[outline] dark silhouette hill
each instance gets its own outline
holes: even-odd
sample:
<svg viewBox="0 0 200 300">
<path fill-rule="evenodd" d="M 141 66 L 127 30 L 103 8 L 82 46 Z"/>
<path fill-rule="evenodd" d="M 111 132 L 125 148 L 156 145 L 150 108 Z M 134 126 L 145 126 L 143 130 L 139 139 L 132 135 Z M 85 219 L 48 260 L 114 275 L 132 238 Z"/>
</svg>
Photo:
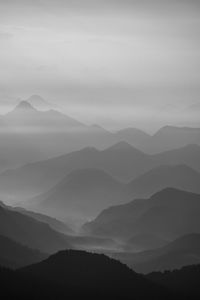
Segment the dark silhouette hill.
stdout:
<svg viewBox="0 0 200 300">
<path fill-rule="evenodd" d="M 21 269 L 21 271 L 28 275 L 29 274 L 38 278 L 47 279 L 50 281 L 80 289 L 89 289 L 94 291 L 105 292 L 111 292 L 115 295 L 119 294 L 133 298 L 129 293 L 139 296 L 142 299 L 149 294 L 153 296 L 162 295 L 163 290 L 150 284 L 143 276 L 139 275 L 132 271 L 124 265 L 117 261 L 109 258 L 102 254 L 94 254 L 86 252 L 69 250 L 56 253 L 40 263 L 35 264 Z"/>
<path fill-rule="evenodd" d="M 124 265 L 117 261 L 109 258 L 104 255 L 94 254 L 81 251 L 63 251 L 55 254 L 42 262 L 16 271 L 0 268 L 1 293 L 5 293 L 8 299 L 27 299 L 27 295 L 29 299 L 65 299 L 69 298 L 78 299 L 82 298 L 91 299 L 109 299 L 113 297 L 116 299 L 146 299 L 150 297 L 154 299 L 171 299 L 177 295 L 168 291 L 167 289 L 152 282 L 141 275 L 137 274 L 129 269 Z M 12 285 L 12 289 L 8 288 Z"/>
<path fill-rule="evenodd" d="M 33 249 L 37 249 L 45 253 L 52 253 L 59 250 L 64 249 L 71 247 L 68 242 L 66 236 L 56 231 L 51 228 L 46 224 L 42 222 L 37 221 L 29 216 L 23 214 L 9 209 L 4 207 L 0 206 L 0 234 L 9 238 L 21 244 L 29 247 Z"/>
<path fill-rule="evenodd" d="M 182 235 L 193 233 L 200 233 L 200 222 L 199 218 L 200 210 L 200 195 L 171 188 L 167 188 L 153 195 L 147 199 L 137 199 L 127 204 L 111 207 L 103 211 L 97 218 L 83 226 L 83 230 L 90 233 L 103 236 L 108 236 L 118 238 L 125 240 L 129 239 L 135 235 L 142 234 L 151 234 L 162 237 L 163 239 L 172 240 Z"/>
<path fill-rule="evenodd" d="M 5 267 L 14 268 L 24 267 L 24 266 L 32 264 L 41 261 L 46 258 L 47 258 L 47 255 L 36 250 L 33 250 L 27 247 L 23 246 L 16 242 L 4 236 L 0 235 L 0 265 Z"/>
<path fill-rule="evenodd" d="M 27 203 L 27 206 L 41 212 L 44 212 L 50 215 L 56 216 L 59 218 L 71 218 L 83 220 L 86 220 L 96 215 L 102 211 L 102 209 L 114 204 L 118 204 L 124 201 L 124 184 L 115 179 L 103 170 L 95 169 L 84 169 L 80 170 L 75 170 L 68 175 L 53 188 L 46 193 L 36 197 Z"/>
<path fill-rule="evenodd" d="M 154 282 L 161 284 L 165 287 L 169 288 L 171 290 L 182 293 L 182 295 L 185 295 L 186 299 L 199 299 L 200 295 L 200 275 L 199 277 L 200 271 L 200 265 L 198 264 L 196 265 L 186 266 L 181 269 L 182 270 L 166 271 L 161 273 L 159 272 L 155 272 L 151 273 L 146 277 L 153 281 Z"/>
<path fill-rule="evenodd" d="M 200 234 L 188 234 L 180 237 L 164 246 L 154 250 L 135 253 L 113 253 L 112 257 L 119 260 L 127 265 L 137 272 L 146 274 L 151 272 L 158 271 L 173 270 L 182 268 L 183 266 L 199 264 L 200 262 Z"/>
</svg>

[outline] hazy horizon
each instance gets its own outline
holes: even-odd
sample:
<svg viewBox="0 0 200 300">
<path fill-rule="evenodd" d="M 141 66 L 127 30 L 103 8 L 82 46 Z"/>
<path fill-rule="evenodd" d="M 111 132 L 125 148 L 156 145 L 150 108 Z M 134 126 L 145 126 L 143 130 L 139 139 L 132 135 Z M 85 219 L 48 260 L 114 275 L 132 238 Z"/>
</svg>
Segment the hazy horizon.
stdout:
<svg viewBox="0 0 200 300">
<path fill-rule="evenodd" d="M 33 94 L 39 94 L 46 100 L 62 107 L 63 112 L 83 122 L 91 124 L 96 123 L 113 130 L 128 127 L 134 127 L 143 129 L 153 132 L 164 125 L 199 126 L 200 97 L 200 73 L 199 69 L 200 37 L 199 33 L 200 23 L 200 3 L 196 1 L 171 1 L 144 0 L 106 1 L 70 1 L 20 0 L 14 1 L 0 0 L 0 62 L 1 66 L 0 75 L 0 108 L 3 113 L 11 108 L 18 98 L 26 99 Z"/>
</svg>

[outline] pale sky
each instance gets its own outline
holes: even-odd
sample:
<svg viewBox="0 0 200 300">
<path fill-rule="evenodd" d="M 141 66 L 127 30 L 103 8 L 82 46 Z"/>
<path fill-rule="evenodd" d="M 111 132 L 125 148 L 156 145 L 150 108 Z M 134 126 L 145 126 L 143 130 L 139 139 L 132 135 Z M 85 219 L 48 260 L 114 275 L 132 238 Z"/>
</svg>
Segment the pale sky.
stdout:
<svg viewBox="0 0 200 300">
<path fill-rule="evenodd" d="M 129 126 L 133 126 L 153 130 L 164 124 L 199 125 L 199 111 L 190 109 L 191 105 L 200 103 L 200 1 L 196 0 L 67 0 L 0 0 L 0 100 L 2 108 L 15 102 L 17 98 L 27 98 L 33 94 L 39 94 L 44 98 L 61 106 L 67 113 L 87 123 L 97 123 L 112 129 Z"/>
</svg>

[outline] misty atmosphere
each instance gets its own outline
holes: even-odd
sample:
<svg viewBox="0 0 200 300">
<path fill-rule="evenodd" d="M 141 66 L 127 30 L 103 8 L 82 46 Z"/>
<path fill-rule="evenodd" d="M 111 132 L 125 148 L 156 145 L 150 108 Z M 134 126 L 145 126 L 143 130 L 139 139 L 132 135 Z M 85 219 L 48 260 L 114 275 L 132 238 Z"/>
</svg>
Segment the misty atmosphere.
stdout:
<svg viewBox="0 0 200 300">
<path fill-rule="evenodd" d="M 195 0 L 0 0 L 0 278 L 2 299 L 93 299 L 132 299 L 147 300 L 200 299 L 200 1 Z"/>
</svg>

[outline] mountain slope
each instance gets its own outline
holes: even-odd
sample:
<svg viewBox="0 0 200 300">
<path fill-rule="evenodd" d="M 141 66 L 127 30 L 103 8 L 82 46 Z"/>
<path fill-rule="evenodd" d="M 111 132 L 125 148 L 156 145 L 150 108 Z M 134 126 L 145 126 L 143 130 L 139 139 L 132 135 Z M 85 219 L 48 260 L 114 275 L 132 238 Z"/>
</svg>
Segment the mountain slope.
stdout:
<svg viewBox="0 0 200 300">
<path fill-rule="evenodd" d="M 48 224 L 51 228 L 59 232 L 66 234 L 73 234 L 73 230 L 67 224 L 49 216 L 39 213 L 34 212 L 29 210 L 25 210 L 24 208 L 16 207 L 12 209 L 16 211 L 17 211 L 25 215 L 29 216 L 38 221 L 41 222 Z"/>
<path fill-rule="evenodd" d="M 160 165 L 179 165 L 183 164 L 188 166 L 198 171 L 200 171 L 200 146 L 196 144 L 189 144 L 185 146 L 184 147 L 168 151 L 163 152 L 155 155 L 153 155 L 153 157 L 157 162 Z"/>
<path fill-rule="evenodd" d="M 139 295 L 142 299 L 150 293 L 150 295 L 162 295 L 163 290 L 158 287 L 151 285 L 146 279 L 130 270 L 126 266 L 115 260 L 109 258 L 104 255 L 94 254 L 81 251 L 63 251 L 57 253 L 46 260 L 40 263 L 20 269 L 26 274 L 30 274 L 42 279 L 46 279 L 57 283 L 84 289 L 89 289 L 92 291 L 107 292 L 112 292 L 113 295 L 126 297 L 130 293 L 135 295 Z M 124 293 L 126 290 L 126 296 Z"/>
<path fill-rule="evenodd" d="M 39 111 L 32 106 L 28 101 L 21 101 L 13 110 L 0 118 L 1 127 L 0 128 L 0 154 L 0 163 L 1 161 L 1 156 L 7 162 L 0 166 L 0 170 L 16 167 L 28 163 L 42 160 L 68 153 L 89 146 L 95 146 L 102 149 L 111 145 L 118 141 L 114 135 L 100 127 L 92 126 L 87 126 L 76 120 L 55 110 Z M 5 149 L 9 149 L 8 153 Z"/>
<path fill-rule="evenodd" d="M 164 239 L 171 240 L 183 235 L 191 233 L 200 233 L 200 222 L 199 218 L 200 210 L 200 195 L 171 188 L 167 188 L 155 194 L 148 199 L 137 199 L 127 204 L 113 207 L 103 211 L 95 220 L 84 225 L 83 230 L 97 235 L 115 237 L 123 239 L 128 239 L 135 235 L 142 234 L 151 234 L 162 237 Z"/>
<path fill-rule="evenodd" d="M 122 264 L 103 255 L 89 253 L 81 251 L 63 251 L 57 253 L 46 260 L 40 263 L 13 272 L 7 269 L 0 269 L 1 292 L 6 294 L 8 299 L 27 299 L 27 294 L 29 299 L 66 299 L 70 298 L 77 299 L 83 298 L 90 299 L 109 299 L 113 297 L 116 299 L 131 299 L 135 298 L 143 300 L 149 297 L 156 299 L 172 299 L 173 293 L 168 292 L 166 288 L 161 287 L 157 284 L 153 283 L 142 276 L 132 271 Z M 8 288 L 12 285 L 12 289 Z"/>
<path fill-rule="evenodd" d="M 139 129 L 133 128 L 126 128 L 121 130 L 120 130 L 116 132 L 116 134 L 119 139 L 120 140 L 124 141 L 140 149 L 140 148 L 143 143 L 148 141 L 151 137 L 150 135 L 149 135 L 145 132 Z"/>
<path fill-rule="evenodd" d="M 77 170 L 72 172 L 53 188 L 46 193 L 33 199 L 27 203 L 27 206 L 36 210 L 41 211 L 60 218 L 75 217 L 75 219 L 87 219 L 99 213 L 103 209 L 111 205 L 119 203 L 123 201 L 123 191 L 124 185 L 102 170 L 94 169 L 83 169 L 81 170 Z"/>
<path fill-rule="evenodd" d="M 130 267 L 137 272 L 142 273 L 150 273 L 156 271 L 161 271 L 168 270 L 179 269 L 184 266 L 196 264 L 200 264 L 200 234 L 188 234 L 179 238 L 163 247 L 149 251 L 140 252 L 135 254 L 133 253 L 117 253 L 112 255 L 113 258 L 118 259 L 122 262 L 127 264 Z"/>
<path fill-rule="evenodd" d="M 16 268 L 22 267 L 28 265 L 41 261 L 47 257 L 47 255 L 35 250 L 33 250 L 27 247 L 23 246 L 4 236 L 0 235 L 0 246 L 1 244 L 0 251 L 0 265 L 5 267 Z"/>
<path fill-rule="evenodd" d="M 144 142 L 141 148 L 140 149 L 148 153 L 157 153 L 174 149 L 180 148 L 190 144 L 196 144 L 200 145 L 200 128 L 181 127 L 169 126 L 165 126 L 157 131 L 151 138 Z"/>
<path fill-rule="evenodd" d="M 35 195 L 43 193 L 47 191 L 55 185 L 69 173 L 77 169 L 83 169 L 87 168 L 102 169 L 117 178 L 124 180 L 132 179 L 140 175 L 154 167 L 154 160 L 149 156 L 132 147 L 128 144 L 124 142 L 115 144 L 111 147 L 101 151 L 94 148 L 90 147 L 58 157 L 44 161 L 27 165 L 21 168 L 18 168 L 14 170 L 9 170 L 0 175 L 0 193 L 4 199 L 9 199 L 16 198 L 15 203 L 25 198 L 30 198 Z"/>
<path fill-rule="evenodd" d="M 200 281 L 200 265 L 198 264 L 199 265 L 186 266 L 179 270 L 170 271 L 162 273 L 158 272 L 154 272 L 148 275 L 147 278 L 154 282 L 170 289 L 177 292 L 181 292 L 182 294 L 182 298 L 191 299 L 199 299 L 200 295 L 200 289 L 199 291 Z"/>
<path fill-rule="evenodd" d="M 50 103 L 42 98 L 40 95 L 33 95 L 29 97 L 26 101 L 29 103 L 34 107 L 40 111 L 46 111 L 51 109 L 55 109 L 58 107 L 54 104 Z"/>
<path fill-rule="evenodd" d="M 143 153 L 124 142 L 120 142 L 107 149 L 100 151 L 94 148 L 90 147 L 58 157 L 43 161 L 26 165 L 26 166 L 12 170 L 8 170 L 0 175 L 0 194 L 2 198 L 17 202 L 48 191 L 69 173 L 74 170 L 88 168 L 99 168 L 103 169 L 115 177 L 119 178 L 124 181 L 133 180 L 151 170 L 162 165 L 186 165 L 193 168 L 198 171 L 200 171 L 200 147 L 196 145 L 191 145 L 178 149 L 151 156 Z M 20 144 L 20 140 L 16 142 Z M 10 147 L 6 150 L 9 151 Z"/>
<path fill-rule="evenodd" d="M 173 166 L 160 166 L 151 170 L 132 181 L 128 185 L 128 189 L 130 190 L 133 197 L 146 197 L 150 196 L 158 191 L 168 187 L 170 187 L 192 192 L 196 193 L 200 193 L 200 173 L 197 172 L 189 167 L 185 165 L 177 165 Z"/>
<path fill-rule="evenodd" d="M 47 224 L 37 221 L 30 217 L 4 207 L 0 206 L 0 234 L 9 238 L 21 244 L 29 247 L 33 249 L 38 249 L 43 252 L 47 253 L 51 253 L 61 249 L 69 248 L 70 246 L 68 242 L 66 237 L 60 233 L 57 232 L 50 228 Z"/>
</svg>

